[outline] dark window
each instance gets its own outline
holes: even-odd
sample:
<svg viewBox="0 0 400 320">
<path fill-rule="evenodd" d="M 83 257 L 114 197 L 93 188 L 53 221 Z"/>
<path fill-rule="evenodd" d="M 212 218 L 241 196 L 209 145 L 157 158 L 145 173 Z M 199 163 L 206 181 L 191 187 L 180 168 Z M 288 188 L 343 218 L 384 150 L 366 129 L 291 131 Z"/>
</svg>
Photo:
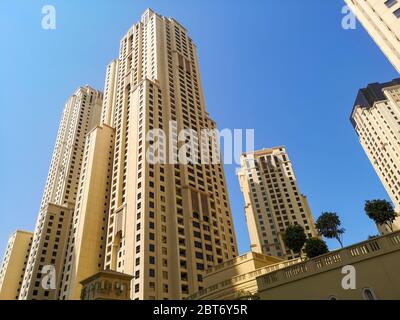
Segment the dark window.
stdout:
<svg viewBox="0 0 400 320">
<path fill-rule="evenodd" d="M 387 0 L 386 2 L 385 0 L 385 5 L 389 8 L 393 7 L 397 2 L 397 0 Z"/>
</svg>

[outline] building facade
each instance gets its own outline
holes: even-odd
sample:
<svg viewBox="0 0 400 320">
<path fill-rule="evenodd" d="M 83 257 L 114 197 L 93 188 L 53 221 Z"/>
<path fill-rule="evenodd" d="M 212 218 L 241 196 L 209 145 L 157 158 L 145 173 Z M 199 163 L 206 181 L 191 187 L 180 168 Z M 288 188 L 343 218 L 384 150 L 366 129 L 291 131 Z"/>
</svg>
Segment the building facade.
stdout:
<svg viewBox="0 0 400 320">
<path fill-rule="evenodd" d="M 81 182 L 82 189 L 75 210 L 72 240 L 65 262 L 66 270 L 59 299 L 79 299 L 79 282 L 95 273 L 99 268 L 133 276 L 130 299 L 182 299 L 203 288 L 203 274 L 207 268 L 233 258 L 237 255 L 237 248 L 224 172 L 222 163 L 213 164 L 197 161 L 200 153 L 208 150 L 200 149 L 200 133 L 202 129 L 215 129 L 215 123 L 206 112 L 200 77 L 196 46 L 188 35 L 187 30 L 174 19 L 161 16 L 149 9 L 142 16 L 140 21 L 131 27 L 121 41 L 119 58 L 107 66 L 101 122 L 105 142 L 97 138 L 103 147 L 97 156 L 89 152 Z M 192 148 L 184 149 L 189 161 L 180 163 L 179 152 L 188 139 Z M 96 234 L 101 240 L 93 242 L 93 255 L 87 252 L 85 233 L 88 240 Z M 91 187 L 90 169 L 94 174 L 102 174 L 97 187 Z M 166 132 L 161 148 L 159 137 L 155 138 L 155 130 Z M 194 136 L 181 138 L 180 133 L 184 129 L 195 132 Z M 91 145 L 96 143 L 92 133 L 89 138 Z M 210 151 L 220 153 L 213 143 Z M 107 221 L 106 231 L 104 227 L 104 217 Z"/>
<path fill-rule="evenodd" d="M 308 237 L 314 237 L 318 236 L 306 197 L 300 193 L 299 187 L 293 169 L 291 162 L 284 146 L 260 150 L 241 155 L 241 167 L 237 173 L 244 198 L 246 219 L 250 237 L 252 251 L 286 259 L 292 259 L 299 256 L 287 248 L 283 239 L 284 232 L 289 224 L 297 224 L 303 226 Z"/>
<path fill-rule="evenodd" d="M 377 83 L 371 84 L 359 91 L 351 115 L 351 122 L 358 136 L 359 141 L 373 166 L 395 207 L 396 212 L 400 212 L 400 103 L 400 79 L 396 79 L 390 82 L 381 84 Z M 400 229 L 400 217 L 394 222 L 394 230 Z M 386 226 L 378 226 L 379 232 L 384 233 L 389 231 Z"/>
<path fill-rule="evenodd" d="M 400 280 L 398 276 L 398 271 L 400 267 L 400 232 L 394 232 L 381 237 L 375 238 L 313 258 L 309 260 L 264 274 L 257 277 L 258 296 L 260 300 L 391 300 L 400 300 Z"/>
<path fill-rule="evenodd" d="M 13 233 L 9 239 L 8 243 L 0 271 L 0 300 L 16 300 L 18 299 L 23 278 L 33 237 L 33 233 L 31 232 L 17 230 L 17 231 Z"/>
<path fill-rule="evenodd" d="M 81 300 L 130 300 L 131 281 L 133 276 L 120 273 L 113 271 L 108 270 L 106 271 L 101 271 L 81 281 L 82 290 L 81 291 Z"/>
<path fill-rule="evenodd" d="M 204 289 L 190 296 L 189 299 L 194 300 L 249 300 L 258 300 L 258 294 L 257 277 L 295 264 L 301 262 L 300 258 L 289 260 L 283 260 L 276 257 L 268 256 L 259 253 L 251 252 L 247 253 L 208 269 L 204 278 Z"/>
<path fill-rule="evenodd" d="M 63 266 L 73 213 L 78 191 L 78 185 L 84 154 L 84 149 L 87 133 L 100 123 L 103 93 L 86 86 L 78 89 L 68 100 L 64 108 L 51 161 L 49 172 L 43 196 L 35 229 L 31 248 L 19 298 L 24 299 L 56 299 L 58 287 L 62 278 Z M 51 277 L 55 277 L 56 285 L 43 286 L 42 277 L 49 274 L 44 271 L 52 272 Z"/>
<path fill-rule="evenodd" d="M 188 298 L 194 300 L 334 300 L 400 300 L 400 281 L 398 275 L 400 264 L 400 232 L 397 231 L 380 237 L 376 237 L 311 259 L 301 260 L 300 258 L 282 261 L 278 259 L 252 252 L 240 256 L 208 270 L 205 279 L 205 288 Z"/>
<path fill-rule="evenodd" d="M 394 66 L 399 73 L 400 71 L 400 1 L 396 0 L 344 0 L 376 43 Z"/>
<path fill-rule="evenodd" d="M 114 129 L 103 123 L 102 125 L 95 128 L 89 133 L 86 141 L 78 192 L 75 209 L 73 215 L 70 234 L 65 257 L 61 283 L 58 289 L 57 299 L 79 300 L 81 294 L 81 281 L 104 269 L 104 260 L 106 237 L 106 232 L 108 220 L 109 201 L 111 181 L 111 172 L 113 159 L 114 145 Z"/>
</svg>

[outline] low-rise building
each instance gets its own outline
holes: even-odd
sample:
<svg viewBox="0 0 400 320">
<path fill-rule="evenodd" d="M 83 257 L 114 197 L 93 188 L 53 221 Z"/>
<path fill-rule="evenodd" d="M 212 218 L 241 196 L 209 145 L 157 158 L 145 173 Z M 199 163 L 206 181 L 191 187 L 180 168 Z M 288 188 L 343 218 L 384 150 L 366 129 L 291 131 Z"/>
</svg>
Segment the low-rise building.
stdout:
<svg viewBox="0 0 400 320">
<path fill-rule="evenodd" d="M 257 293 L 258 291 L 256 277 L 297 263 L 301 259 L 296 259 L 285 261 L 279 258 L 266 255 L 254 252 L 250 252 L 213 267 L 207 270 L 203 280 L 206 287 L 188 298 L 194 300 L 220 300 L 243 299 L 257 299 Z"/>
<path fill-rule="evenodd" d="M 81 296 L 81 300 L 130 300 L 131 281 L 133 278 L 133 276 L 125 274 L 110 270 L 105 270 L 99 272 L 88 278 L 87 278 L 80 282 L 82 286 Z"/>
<path fill-rule="evenodd" d="M 400 268 L 400 231 L 370 239 L 366 241 L 307 260 L 294 259 L 284 261 L 257 253 L 251 252 L 209 269 L 204 279 L 205 285 L 204 289 L 190 296 L 190 299 L 199 300 L 257 299 L 262 300 L 351 300 L 400 300 L 400 279 L 398 275 Z"/>
<path fill-rule="evenodd" d="M 332 299 L 355 300 L 400 299 L 400 280 L 399 276 L 400 264 L 400 231 L 380 237 L 371 239 L 288 267 L 265 274 L 257 278 L 258 295 L 261 300 L 273 300 L 277 299 L 296 300 L 315 300 Z"/>
</svg>

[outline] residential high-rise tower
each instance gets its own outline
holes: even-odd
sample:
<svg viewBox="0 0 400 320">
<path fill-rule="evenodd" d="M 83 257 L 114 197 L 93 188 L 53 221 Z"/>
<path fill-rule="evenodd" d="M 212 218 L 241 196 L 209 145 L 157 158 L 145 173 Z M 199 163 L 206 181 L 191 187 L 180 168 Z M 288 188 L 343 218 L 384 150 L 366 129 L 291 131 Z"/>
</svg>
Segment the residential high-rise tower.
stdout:
<svg viewBox="0 0 400 320">
<path fill-rule="evenodd" d="M 98 236 L 104 237 L 104 253 L 100 252 L 103 240 L 95 242 L 96 262 L 91 264 L 91 272 L 96 272 L 97 267 L 103 264 L 98 257 L 104 254 L 104 269 L 135 276 L 132 281 L 131 299 L 182 299 L 202 288 L 202 279 L 205 269 L 237 256 L 237 248 L 224 172 L 222 163 L 211 164 L 207 162 L 195 161 L 199 155 L 210 151 L 202 149 L 199 143 L 202 129 L 215 129 L 216 125 L 206 112 L 200 77 L 197 50 L 186 29 L 174 19 L 161 16 L 149 9 L 142 15 L 140 22 L 131 27 L 121 41 L 119 58 L 108 65 L 106 75 L 104 100 L 101 121 L 108 128 L 103 132 L 104 138 L 90 136 L 91 143 L 96 144 L 93 139 L 106 140 L 98 156 L 94 156 L 95 149 L 88 149 L 86 178 L 82 178 L 81 208 L 76 207 L 72 237 L 76 240 L 66 259 L 66 271 L 60 299 L 78 299 L 81 286 L 78 282 L 89 276 L 84 263 L 79 266 L 79 258 L 83 263 L 88 255 L 84 239 L 85 229 L 95 229 Z M 90 171 L 103 175 L 95 196 L 85 190 L 90 190 L 90 183 L 82 179 L 90 179 Z M 181 163 L 178 156 L 188 139 L 193 147 L 185 150 L 191 161 Z M 181 133 L 186 129 L 196 133 L 190 139 Z M 86 208 L 91 205 L 94 209 L 95 202 L 90 197 L 101 201 L 93 211 Z M 102 223 L 103 218 L 108 220 L 104 235 Z M 162 138 L 154 138 L 160 131 L 166 134 Z M 160 159 L 167 161 L 154 161 L 154 155 Z M 105 171 L 93 170 L 93 165 Z M 87 218 L 96 215 L 95 221 Z M 112 157 L 107 153 L 112 149 Z"/>
<path fill-rule="evenodd" d="M 282 258 L 291 259 L 299 256 L 286 247 L 283 237 L 284 232 L 289 224 L 297 224 L 303 226 L 308 237 L 318 237 L 306 197 L 300 193 L 299 187 L 285 147 L 280 146 L 274 148 L 259 150 L 254 152 L 246 153 L 241 156 L 241 167 L 237 172 L 245 203 L 245 212 L 251 243 L 252 251 Z"/>
<path fill-rule="evenodd" d="M 394 66 L 399 73 L 400 71 L 400 0 L 344 0 L 376 43 Z"/>
<path fill-rule="evenodd" d="M 351 122 L 358 136 L 360 143 L 374 168 L 393 203 L 397 212 L 400 212 L 400 79 L 396 79 L 386 83 L 373 83 L 360 90 L 357 96 L 351 115 Z M 394 230 L 400 229 L 400 217 L 394 222 Z M 388 231 L 386 226 L 377 226 L 381 233 L 385 233 Z"/>
<path fill-rule="evenodd" d="M 56 289 L 60 284 L 63 268 L 63 263 L 69 236 L 71 222 L 78 190 L 78 183 L 84 158 L 84 150 L 87 133 L 94 127 L 99 124 L 101 114 L 103 93 L 86 86 L 78 89 L 68 100 L 64 108 L 52 157 L 48 176 L 40 208 L 24 277 L 19 298 L 24 299 L 56 299 Z M 48 276 L 49 281 L 43 285 L 42 277 Z"/>
<path fill-rule="evenodd" d="M 17 231 L 13 233 L 9 239 L 8 243 L 0 271 L 0 300 L 17 300 L 19 296 L 21 286 L 26 267 L 33 236 L 31 232 L 17 230 Z"/>
</svg>

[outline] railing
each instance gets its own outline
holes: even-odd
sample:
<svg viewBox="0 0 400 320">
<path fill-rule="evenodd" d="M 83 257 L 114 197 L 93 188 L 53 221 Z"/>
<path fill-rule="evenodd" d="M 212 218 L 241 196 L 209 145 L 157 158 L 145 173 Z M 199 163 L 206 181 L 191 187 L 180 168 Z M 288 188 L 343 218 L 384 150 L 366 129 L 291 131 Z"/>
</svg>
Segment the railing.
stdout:
<svg viewBox="0 0 400 320">
<path fill-rule="evenodd" d="M 393 246 L 399 246 L 400 244 L 400 233 L 393 233 L 395 234 L 391 234 L 389 238 Z"/>
<path fill-rule="evenodd" d="M 190 296 L 188 299 L 192 299 L 194 300 L 223 288 L 234 285 L 241 282 L 254 280 L 258 277 L 269 273 L 278 270 L 294 265 L 302 261 L 298 258 L 290 260 L 284 261 L 257 269 L 247 273 L 235 276 L 230 279 L 222 281 L 218 283 L 207 288 L 203 289 L 196 293 Z M 243 260 L 247 259 L 248 254 L 245 254 L 227 262 L 212 268 L 213 271 L 219 270 Z M 263 255 L 253 253 L 255 258 L 267 260 L 269 259 Z"/>
<path fill-rule="evenodd" d="M 236 263 L 247 259 L 248 254 L 245 254 L 220 264 L 210 268 L 206 270 L 206 274 L 210 274 L 211 273 L 225 268 L 232 265 L 236 264 Z"/>
<path fill-rule="evenodd" d="M 400 230 L 393 233 L 369 240 L 305 261 L 301 261 L 299 258 L 278 263 L 260 268 L 244 274 L 236 276 L 204 289 L 190 296 L 189 299 L 197 299 L 240 282 L 253 280 L 259 278 L 263 285 L 277 285 L 277 283 L 289 281 L 294 278 L 299 278 L 315 272 L 321 272 L 329 268 L 334 268 L 339 265 L 350 264 L 362 258 L 369 256 L 377 255 L 396 250 L 400 250 Z M 245 254 L 208 270 L 208 273 L 226 268 L 239 262 L 247 259 L 249 254 Z M 255 258 L 268 259 L 262 255 L 253 252 Z"/>
<path fill-rule="evenodd" d="M 330 256 L 325 256 L 317 258 L 316 257 L 315 263 L 316 269 L 320 269 L 326 266 L 335 265 L 333 264 L 340 263 L 342 260 L 340 253 L 336 252 L 329 255 Z"/>
<path fill-rule="evenodd" d="M 230 260 L 220 264 L 212 267 L 206 270 L 206 274 L 209 274 L 213 272 L 221 270 L 228 267 L 236 264 L 239 262 L 244 261 L 248 259 L 251 254 L 254 258 L 266 261 L 269 261 L 269 258 L 262 254 L 261 254 L 254 252 L 250 252 L 252 253 L 247 253 Z M 282 263 L 286 263 L 289 261 L 284 261 L 286 262 L 282 262 Z"/>
<path fill-rule="evenodd" d="M 373 239 L 345 248 L 302 262 L 295 265 L 272 271 L 259 277 L 261 284 L 268 286 L 278 282 L 286 282 L 294 278 L 300 278 L 312 273 L 325 271 L 323 269 L 333 268 L 340 265 L 350 264 L 370 256 L 375 256 L 400 249 L 400 231 Z"/>
<path fill-rule="evenodd" d="M 349 249 L 350 255 L 353 257 L 359 256 L 366 255 L 370 253 L 375 252 L 380 250 L 380 246 L 378 242 L 379 241 L 372 241 L 372 242 L 359 245 L 360 246 L 354 247 Z"/>
</svg>

